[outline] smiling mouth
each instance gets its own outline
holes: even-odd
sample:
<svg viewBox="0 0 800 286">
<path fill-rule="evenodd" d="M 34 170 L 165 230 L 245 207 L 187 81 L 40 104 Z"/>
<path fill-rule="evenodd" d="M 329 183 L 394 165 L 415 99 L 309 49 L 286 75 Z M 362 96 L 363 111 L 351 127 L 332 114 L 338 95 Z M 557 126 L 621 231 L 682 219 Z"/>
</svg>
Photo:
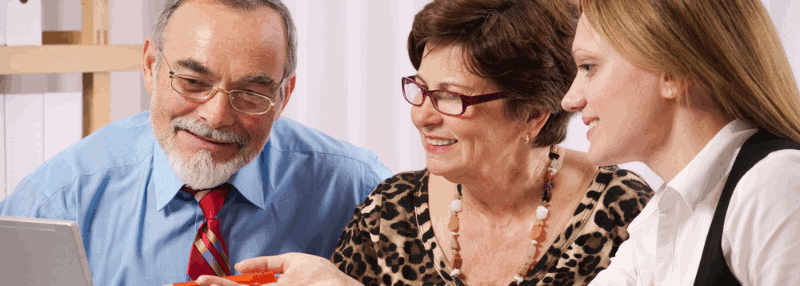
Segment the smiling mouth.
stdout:
<svg viewBox="0 0 800 286">
<path fill-rule="evenodd" d="M 177 132 L 182 131 L 186 133 L 186 134 L 209 144 L 212 146 L 217 146 L 220 148 L 228 148 L 232 147 L 238 150 L 243 150 L 246 146 L 235 141 L 221 140 L 218 138 L 210 137 L 212 136 L 201 135 L 190 130 L 182 128 L 176 128 L 175 131 Z"/>
<path fill-rule="evenodd" d="M 205 136 L 200 135 L 184 129 L 179 129 L 191 134 L 196 137 L 197 137 L 203 140 L 214 144 L 223 145 L 231 145 L 234 143 L 230 142 L 227 142 L 216 140 L 212 138 Z"/>
<path fill-rule="evenodd" d="M 589 124 L 589 128 L 593 128 L 599 125 L 600 123 L 600 119 L 596 119 L 592 121 Z"/>
<path fill-rule="evenodd" d="M 171 121 L 173 132 L 183 131 L 197 138 L 212 144 L 221 145 L 233 145 L 239 149 L 244 149 L 248 144 L 250 139 L 243 134 L 238 133 L 230 129 L 213 129 L 198 120 L 194 120 L 183 118 L 176 118 Z"/>
<path fill-rule="evenodd" d="M 426 138 L 428 144 L 436 146 L 447 146 L 452 145 L 458 142 L 457 140 L 447 139 L 438 139 Z"/>
</svg>

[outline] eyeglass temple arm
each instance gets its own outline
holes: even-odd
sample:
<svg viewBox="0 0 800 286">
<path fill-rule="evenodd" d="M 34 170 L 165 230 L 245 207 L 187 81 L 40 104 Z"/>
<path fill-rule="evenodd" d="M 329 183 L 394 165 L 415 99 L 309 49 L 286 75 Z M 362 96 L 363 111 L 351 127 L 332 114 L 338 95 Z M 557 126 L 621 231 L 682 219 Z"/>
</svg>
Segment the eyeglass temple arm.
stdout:
<svg viewBox="0 0 800 286">
<path fill-rule="evenodd" d="M 471 105 L 488 101 L 504 97 L 504 96 L 502 92 L 496 92 L 498 93 L 494 93 L 477 96 L 463 96 L 461 97 L 465 105 Z"/>
</svg>

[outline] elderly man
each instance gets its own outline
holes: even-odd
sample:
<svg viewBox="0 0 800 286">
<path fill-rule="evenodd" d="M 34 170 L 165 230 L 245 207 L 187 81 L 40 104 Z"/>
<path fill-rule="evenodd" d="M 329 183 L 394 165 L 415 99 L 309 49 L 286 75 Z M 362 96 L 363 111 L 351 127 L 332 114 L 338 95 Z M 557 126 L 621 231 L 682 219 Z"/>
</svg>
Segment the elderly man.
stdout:
<svg viewBox="0 0 800 286">
<path fill-rule="evenodd" d="M 143 69 L 146 87 L 153 96 L 150 110 L 108 125 L 45 163 L 22 181 L 12 195 L 0 203 L 0 215 L 35 217 L 78 221 L 95 285 L 160 285 L 196 279 L 200 274 L 222 276 L 238 274 L 231 266 L 242 259 L 288 252 L 304 252 L 327 257 L 331 254 L 344 226 L 351 219 L 353 210 L 379 182 L 392 174 L 372 154 L 280 116 L 289 99 L 295 85 L 296 45 L 294 25 L 287 9 L 279 0 L 172 0 L 167 3 L 144 46 Z"/>
</svg>

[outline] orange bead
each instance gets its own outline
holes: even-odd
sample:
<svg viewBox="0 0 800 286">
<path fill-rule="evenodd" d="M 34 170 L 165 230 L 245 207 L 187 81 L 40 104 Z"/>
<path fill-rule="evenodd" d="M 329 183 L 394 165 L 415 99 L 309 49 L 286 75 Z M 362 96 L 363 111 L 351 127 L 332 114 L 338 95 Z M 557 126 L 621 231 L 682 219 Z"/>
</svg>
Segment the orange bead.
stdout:
<svg viewBox="0 0 800 286">
<path fill-rule="evenodd" d="M 528 271 L 529 273 L 529 268 L 526 266 L 528 265 L 524 265 L 520 267 L 517 272 L 518 276 L 523 277 L 527 276 Z"/>
<path fill-rule="evenodd" d="M 459 257 L 455 257 L 453 260 L 453 264 L 452 267 L 456 269 L 460 269 L 462 265 L 463 260 Z"/>
<path fill-rule="evenodd" d="M 529 234 L 530 239 L 535 240 L 540 236 L 542 230 L 541 225 L 534 225 L 531 230 L 530 235 Z"/>
<path fill-rule="evenodd" d="M 552 172 L 547 172 L 546 175 L 546 182 L 551 182 L 553 179 L 555 174 Z"/>
<path fill-rule="evenodd" d="M 448 227 L 450 231 L 454 232 L 458 231 L 459 225 L 459 221 L 456 215 L 451 215 Z"/>
</svg>

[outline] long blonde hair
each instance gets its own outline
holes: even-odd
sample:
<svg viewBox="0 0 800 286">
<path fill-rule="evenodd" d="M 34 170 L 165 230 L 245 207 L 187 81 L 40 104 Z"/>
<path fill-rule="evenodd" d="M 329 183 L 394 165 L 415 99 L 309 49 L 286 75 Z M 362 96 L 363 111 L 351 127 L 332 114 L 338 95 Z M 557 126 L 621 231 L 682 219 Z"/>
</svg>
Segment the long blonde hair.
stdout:
<svg viewBox="0 0 800 286">
<path fill-rule="evenodd" d="M 629 61 L 644 68 L 664 72 L 678 79 L 691 81 L 706 90 L 710 101 L 721 115 L 729 120 L 738 119 L 744 120 L 784 138 L 800 142 L 800 93 L 786 55 L 771 18 L 759 0 L 661 0 L 639 1 L 617 0 L 581 0 L 581 10 L 595 30 L 600 35 L 618 52 Z M 689 98 L 681 94 L 679 100 L 688 102 Z"/>
</svg>

